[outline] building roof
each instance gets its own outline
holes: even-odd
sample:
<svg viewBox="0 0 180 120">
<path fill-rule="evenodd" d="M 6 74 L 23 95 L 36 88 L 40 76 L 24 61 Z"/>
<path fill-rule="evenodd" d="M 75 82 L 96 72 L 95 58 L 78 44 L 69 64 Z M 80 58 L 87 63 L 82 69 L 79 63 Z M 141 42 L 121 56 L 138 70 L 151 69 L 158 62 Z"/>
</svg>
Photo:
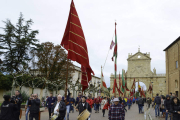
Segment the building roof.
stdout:
<svg viewBox="0 0 180 120">
<path fill-rule="evenodd" d="M 151 59 L 149 56 L 148 57 L 146 53 L 141 53 L 139 50 L 138 52 L 133 55 L 130 56 L 130 58 L 129 56 L 127 60 L 129 60 L 138 54 L 140 54 L 147 58 L 148 59 L 152 60 Z M 138 59 L 136 60 L 140 60 L 142 59 Z"/>
<path fill-rule="evenodd" d="M 81 72 L 81 68 L 79 66 L 73 65 L 75 66 L 75 70 L 79 71 L 80 72 Z M 90 75 L 96 78 L 101 79 L 101 78 L 94 75 Z M 77 68 L 78 68 L 78 69 L 77 70 Z"/>
<path fill-rule="evenodd" d="M 165 51 L 171 47 L 173 45 L 180 40 L 180 35 L 176 40 L 172 42 L 169 46 L 164 49 L 163 51 Z"/>
</svg>

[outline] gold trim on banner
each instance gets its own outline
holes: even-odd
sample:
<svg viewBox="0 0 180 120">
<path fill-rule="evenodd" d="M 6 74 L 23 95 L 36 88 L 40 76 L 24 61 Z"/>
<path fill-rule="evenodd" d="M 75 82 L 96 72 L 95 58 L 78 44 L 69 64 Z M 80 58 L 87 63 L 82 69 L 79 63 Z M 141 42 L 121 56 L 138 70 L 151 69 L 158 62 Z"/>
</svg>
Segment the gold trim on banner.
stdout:
<svg viewBox="0 0 180 120">
<path fill-rule="evenodd" d="M 76 45 L 77 45 L 83 49 L 84 49 L 85 52 L 88 54 L 86 50 L 84 48 L 85 47 L 83 47 L 76 43 L 71 40 L 68 40 L 71 42 L 75 44 Z"/>
<path fill-rule="evenodd" d="M 72 13 L 71 12 L 72 15 L 78 18 L 80 18 L 78 16 Z"/>
<path fill-rule="evenodd" d="M 82 79 L 82 80 L 87 82 L 87 80 Z"/>
<path fill-rule="evenodd" d="M 81 36 L 71 31 L 68 31 L 75 35 L 79 37 L 80 37 L 85 40 L 84 37 Z"/>
<path fill-rule="evenodd" d="M 81 27 L 74 23 L 70 22 L 72 24 L 82 29 Z"/>
<path fill-rule="evenodd" d="M 86 74 L 81 74 L 86 77 L 87 77 Z"/>
<path fill-rule="evenodd" d="M 73 4 L 71 5 L 74 7 L 75 7 Z"/>
<path fill-rule="evenodd" d="M 74 51 L 70 49 L 67 50 L 71 51 L 84 58 L 87 59 L 87 58 L 83 56 L 78 53 L 77 53 Z"/>
</svg>

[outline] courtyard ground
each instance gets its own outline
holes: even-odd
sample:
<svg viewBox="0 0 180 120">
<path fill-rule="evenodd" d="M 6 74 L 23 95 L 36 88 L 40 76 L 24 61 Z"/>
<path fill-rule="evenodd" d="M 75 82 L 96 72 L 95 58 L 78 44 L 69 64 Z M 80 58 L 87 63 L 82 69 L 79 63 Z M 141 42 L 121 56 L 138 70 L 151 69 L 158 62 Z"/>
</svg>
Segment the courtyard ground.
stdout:
<svg viewBox="0 0 180 120">
<path fill-rule="evenodd" d="M 131 109 L 126 112 L 125 115 L 125 120 L 145 120 L 144 118 L 144 114 L 139 114 L 138 111 L 138 105 L 134 104 L 135 105 L 132 105 Z M 108 112 L 106 109 L 105 117 L 102 116 L 102 112 L 100 109 L 99 113 L 95 113 L 94 109 L 91 116 L 91 120 L 99 120 L 103 119 L 104 120 L 108 120 Z M 150 113 L 153 119 L 154 120 L 163 120 L 166 118 L 157 117 L 156 119 L 155 114 L 153 107 L 152 109 L 151 107 Z M 79 113 L 75 111 L 73 114 L 71 111 L 69 120 L 77 120 L 78 114 Z M 48 120 L 48 112 L 46 109 L 45 111 L 41 113 L 41 120 Z M 23 110 L 23 114 L 21 120 L 25 120 L 25 114 Z M 145 105 L 144 108 L 145 112 L 146 110 L 146 106 L 148 105 Z M 149 120 L 148 118 L 147 120 Z"/>
</svg>

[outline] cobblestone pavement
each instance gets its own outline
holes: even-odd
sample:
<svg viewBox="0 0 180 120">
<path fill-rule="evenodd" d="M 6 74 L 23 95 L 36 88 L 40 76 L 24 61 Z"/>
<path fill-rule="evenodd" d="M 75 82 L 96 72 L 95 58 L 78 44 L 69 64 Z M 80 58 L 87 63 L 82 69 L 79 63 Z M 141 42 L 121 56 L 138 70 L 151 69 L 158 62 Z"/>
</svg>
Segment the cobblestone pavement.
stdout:
<svg viewBox="0 0 180 120">
<path fill-rule="evenodd" d="M 125 116 L 125 120 L 145 120 L 144 118 L 144 114 L 139 114 L 138 111 L 138 105 L 134 104 L 135 105 L 132 105 L 131 109 L 127 111 Z M 95 113 L 94 109 L 91 116 L 91 120 L 99 120 L 103 119 L 104 120 L 108 120 L 108 112 L 106 109 L 105 117 L 102 117 L 102 112 L 100 109 L 99 113 Z M 152 115 L 153 120 L 164 120 L 164 118 L 157 117 L 157 119 L 154 114 L 155 113 L 153 107 L 150 111 L 151 117 Z M 77 120 L 78 112 L 75 111 L 73 114 L 71 111 L 69 120 Z M 41 114 L 41 120 L 48 120 L 48 112 L 46 109 L 44 113 L 43 111 Z M 21 119 L 21 120 L 25 120 L 24 112 L 23 111 L 23 115 Z M 146 111 L 146 104 L 144 107 L 144 111 Z M 147 120 L 149 120 L 148 118 Z"/>
<path fill-rule="evenodd" d="M 150 113 L 151 116 L 153 120 L 165 120 L 165 118 L 161 117 L 163 116 L 157 117 L 155 117 L 155 112 L 154 108 L 151 108 Z M 161 113 L 160 114 L 161 116 Z"/>
</svg>

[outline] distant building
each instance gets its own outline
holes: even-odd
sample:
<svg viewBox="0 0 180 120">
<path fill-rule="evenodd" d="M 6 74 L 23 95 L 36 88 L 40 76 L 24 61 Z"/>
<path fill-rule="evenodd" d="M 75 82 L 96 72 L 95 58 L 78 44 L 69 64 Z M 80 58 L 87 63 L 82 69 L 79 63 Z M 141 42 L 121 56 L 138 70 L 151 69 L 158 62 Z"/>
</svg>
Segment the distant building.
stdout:
<svg viewBox="0 0 180 120">
<path fill-rule="evenodd" d="M 180 96 L 180 65 L 179 67 L 180 59 L 180 37 L 178 37 L 175 41 L 171 43 L 168 47 L 164 49 L 166 57 L 166 92 L 167 94 L 171 92 L 174 93 L 176 93 L 176 95 Z"/>
<path fill-rule="evenodd" d="M 92 75 L 92 78 L 90 82 L 89 83 L 89 90 L 84 94 L 88 95 L 89 93 L 92 94 L 93 97 L 97 97 L 99 91 L 97 89 L 93 89 L 95 86 L 95 88 L 98 88 L 99 90 L 99 86 L 101 82 L 101 78 L 96 76 Z M 80 76 L 79 83 L 81 83 L 81 68 L 77 66 L 75 66 L 75 72 L 73 74 L 72 83 L 75 84 L 78 79 L 78 76 L 80 72 Z M 71 94 L 72 92 L 75 98 L 76 96 L 77 98 L 78 92 L 81 92 L 79 91 L 78 91 L 78 87 L 76 87 L 73 93 L 73 87 L 71 90 Z M 69 87 L 71 86 L 70 84 Z M 90 87 L 93 86 L 94 86 L 94 87 Z"/>
<path fill-rule="evenodd" d="M 158 93 L 164 95 L 165 95 L 166 87 L 166 82 L 165 84 L 166 79 L 166 75 L 164 74 L 156 74 L 156 69 L 154 68 L 152 72 L 151 66 L 151 62 L 150 53 L 144 53 L 140 52 L 140 48 L 139 48 L 137 53 L 134 54 L 130 53 L 129 54 L 127 60 L 128 64 L 127 68 L 128 68 L 126 72 L 127 78 L 127 85 L 128 89 L 130 89 L 133 83 L 135 77 L 135 80 L 137 83 L 139 79 L 139 82 L 143 82 L 146 85 L 147 91 L 151 82 L 153 85 L 153 90 L 151 94 L 148 92 L 146 95 L 146 97 L 150 97 L 154 96 Z M 114 94 L 112 94 L 112 90 L 114 82 L 114 74 L 111 74 L 110 80 L 111 96 L 114 96 Z M 117 83 L 119 83 L 119 74 L 117 74 Z M 130 91 L 127 91 L 125 96 L 128 96 L 129 92 Z M 116 92 L 116 96 L 118 96 L 118 92 Z M 120 72 L 122 72 L 121 70 Z M 118 85 L 119 87 L 119 84 Z"/>
<path fill-rule="evenodd" d="M 73 74 L 72 72 L 72 76 L 73 76 L 71 80 L 70 81 L 71 84 L 68 84 L 69 89 L 75 99 L 77 97 L 79 92 L 82 92 L 81 88 L 80 90 L 81 82 L 81 68 L 77 66 L 74 66 L 75 69 Z M 92 79 L 89 83 L 89 86 L 85 93 L 87 95 L 91 94 L 93 98 L 94 97 L 98 97 L 97 96 L 99 92 L 99 88 L 101 87 L 99 87 L 101 82 L 101 78 L 96 76 L 93 76 L 92 74 Z M 53 92 L 53 95 L 56 95 L 56 91 L 56 87 L 54 87 L 55 89 L 52 91 L 49 90 L 45 88 L 46 89 L 35 88 L 33 92 L 38 94 L 40 99 L 43 97 L 49 96 L 50 92 Z M 32 88 L 23 86 L 21 90 L 26 92 L 26 93 L 30 95 L 31 93 L 32 95 Z M 30 71 L 30 74 L 32 74 L 36 76 L 39 75 L 41 75 L 41 72 L 39 70 L 35 69 L 34 69 Z M 0 90 L 0 104 L 3 100 L 3 95 L 11 91 Z M 64 95 L 65 91 L 64 93 L 64 88 L 61 88 L 63 89 L 57 91 L 58 94 Z M 78 83 L 80 84 L 76 84 L 79 86 L 74 87 L 71 85 L 74 85 L 78 79 L 78 74 L 80 77 L 79 81 Z M 19 90 L 19 87 L 18 87 L 16 88 L 15 89 L 15 90 Z M 64 84 L 63 86 L 65 86 Z"/>
</svg>

